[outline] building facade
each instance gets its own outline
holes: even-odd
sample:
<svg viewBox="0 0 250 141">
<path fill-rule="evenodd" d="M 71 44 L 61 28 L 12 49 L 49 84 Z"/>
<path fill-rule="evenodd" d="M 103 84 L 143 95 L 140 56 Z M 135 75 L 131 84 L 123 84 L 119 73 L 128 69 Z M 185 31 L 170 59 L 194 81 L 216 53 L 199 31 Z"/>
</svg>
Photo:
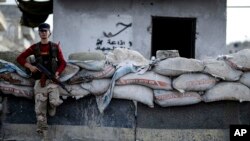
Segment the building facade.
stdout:
<svg viewBox="0 0 250 141">
<path fill-rule="evenodd" d="M 117 1 L 113 0 L 103 1 L 99 0 L 95 1 L 85 1 L 77 0 L 73 2 L 69 0 L 61 0 L 59 1 L 54 1 L 54 37 L 55 41 L 60 41 L 65 54 L 67 56 L 71 53 L 82 51 L 82 52 L 91 51 L 98 49 L 108 51 L 118 47 L 124 47 L 139 51 L 143 55 L 147 58 L 154 56 L 157 50 L 168 50 L 177 49 L 182 57 L 201 59 L 214 56 L 225 53 L 226 43 L 226 0 L 191 0 L 187 1 L 159 0 L 155 1 L 151 0 L 134 0 L 130 1 L 126 0 Z"/>
</svg>

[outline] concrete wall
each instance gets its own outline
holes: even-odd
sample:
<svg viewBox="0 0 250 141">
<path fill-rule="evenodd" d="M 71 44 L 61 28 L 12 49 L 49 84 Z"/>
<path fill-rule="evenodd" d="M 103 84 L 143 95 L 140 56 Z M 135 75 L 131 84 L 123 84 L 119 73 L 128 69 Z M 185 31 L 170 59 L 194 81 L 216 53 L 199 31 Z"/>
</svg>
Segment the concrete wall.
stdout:
<svg viewBox="0 0 250 141">
<path fill-rule="evenodd" d="M 151 50 L 151 33 L 147 30 L 151 28 L 152 16 L 183 17 L 197 18 L 196 31 L 197 32 L 195 46 L 195 57 L 199 59 L 215 56 L 224 53 L 226 47 L 225 43 L 226 37 L 226 0 L 191 0 L 187 1 L 181 0 L 176 1 L 172 0 L 158 0 L 154 1 L 150 0 L 124 0 L 118 1 L 114 0 L 100 1 L 102 0 L 90 1 L 85 1 L 77 0 L 73 2 L 69 0 L 63 0 L 59 1 L 54 1 L 54 36 L 55 41 L 61 41 L 65 56 L 67 57 L 70 53 L 82 51 L 93 51 L 97 47 L 98 39 L 103 41 L 103 47 L 107 46 L 108 39 L 118 44 L 118 41 L 124 41 L 125 47 L 129 47 L 142 53 L 145 57 L 150 58 Z M 103 34 L 103 32 L 107 32 L 115 33 L 124 27 L 120 25 L 116 26 L 119 21 L 126 24 L 132 23 L 132 27 L 127 28 L 126 30 L 113 38 L 106 38 Z M 132 42 L 132 46 L 127 43 Z"/>
</svg>

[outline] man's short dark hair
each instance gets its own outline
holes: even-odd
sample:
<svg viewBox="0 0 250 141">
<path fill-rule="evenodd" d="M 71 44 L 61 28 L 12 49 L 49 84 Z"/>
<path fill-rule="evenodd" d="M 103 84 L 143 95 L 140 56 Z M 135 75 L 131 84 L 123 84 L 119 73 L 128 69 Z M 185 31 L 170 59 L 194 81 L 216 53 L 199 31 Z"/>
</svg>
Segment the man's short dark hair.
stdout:
<svg viewBox="0 0 250 141">
<path fill-rule="evenodd" d="M 39 30 L 50 30 L 50 25 L 46 23 L 41 23 L 38 27 Z"/>
</svg>

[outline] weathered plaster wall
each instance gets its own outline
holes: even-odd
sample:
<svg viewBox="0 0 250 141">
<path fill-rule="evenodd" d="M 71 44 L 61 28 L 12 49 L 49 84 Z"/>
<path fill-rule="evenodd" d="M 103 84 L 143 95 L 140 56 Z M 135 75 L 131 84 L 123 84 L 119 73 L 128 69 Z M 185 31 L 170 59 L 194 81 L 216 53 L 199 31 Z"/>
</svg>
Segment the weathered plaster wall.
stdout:
<svg viewBox="0 0 250 141">
<path fill-rule="evenodd" d="M 163 0 L 165 1 L 158 0 L 154 1 L 150 0 L 133 0 L 127 1 L 123 0 L 119 1 L 112 0 L 104 1 L 99 0 L 93 1 L 83 1 L 77 0 L 73 2 L 69 0 L 63 0 L 59 1 L 54 1 L 54 36 L 55 41 L 61 41 L 65 56 L 68 56 L 70 53 L 82 51 L 93 51 L 97 46 L 97 39 L 104 40 L 103 44 L 107 43 L 108 39 L 103 36 L 103 32 L 110 32 L 115 33 L 124 27 L 120 25 L 116 27 L 117 22 L 122 22 L 126 24 L 132 23 L 132 27 L 127 28 L 126 30 L 111 40 L 117 43 L 121 40 L 125 42 L 125 47 L 130 47 L 129 41 L 132 43 L 131 48 L 138 51 L 148 58 L 150 58 L 151 50 L 151 34 L 148 30 L 151 26 L 152 16 L 183 17 L 197 18 L 196 31 L 197 32 L 195 46 L 195 57 L 198 59 L 215 56 L 219 54 L 223 54 L 225 52 L 226 28 L 226 19 L 225 15 L 226 9 L 226 0 L 193 0 L 185 1 Z"/>
</svg>

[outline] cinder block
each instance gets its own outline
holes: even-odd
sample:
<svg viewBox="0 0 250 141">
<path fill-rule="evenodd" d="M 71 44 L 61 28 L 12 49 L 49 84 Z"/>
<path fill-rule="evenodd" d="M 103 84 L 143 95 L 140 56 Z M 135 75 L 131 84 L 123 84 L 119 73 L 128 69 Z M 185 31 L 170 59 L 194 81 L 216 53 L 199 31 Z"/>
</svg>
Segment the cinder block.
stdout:
<svg viewBox="0 0 250 141">
<path fill-rule="evenodd" d="M 0 10 L 0 31 L 4 31 L 7 30 L 7 24 L 4 16 Z"/>
<path fill-rule="evenodd" d="M 157 50 L 156 54 L 156 58 L 159 59 L 163 60 L 164 59 L 178 57 L 180 56 L 178 50 Z"/>
</svg>

